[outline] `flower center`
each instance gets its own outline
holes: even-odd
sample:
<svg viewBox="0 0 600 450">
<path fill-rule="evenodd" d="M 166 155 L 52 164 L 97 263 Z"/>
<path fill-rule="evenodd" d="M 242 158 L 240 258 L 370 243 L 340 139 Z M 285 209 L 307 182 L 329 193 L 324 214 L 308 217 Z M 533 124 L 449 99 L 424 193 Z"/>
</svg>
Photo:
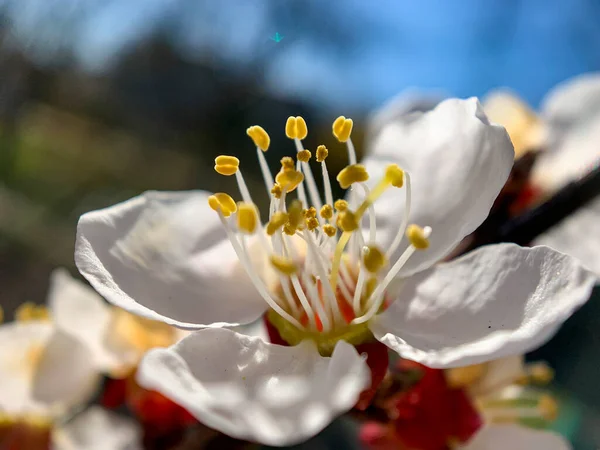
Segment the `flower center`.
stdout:
<svg viewBox="0 0 600 450">
<path fill-rule="evenodd" d="M 293 345 L 307 338 L 314 340 L 323 353 L 328 353 L 341 338 L 356 345 L 372 337 L 366 324 L 373 316 L 385 308 L 386 292 L 390 284 L 414 252 L 428 248 L 431 229 L 408 224 L 411 196 L 410 175 L 394 164 L 389 165 L 378 183 L 371 190 L 365 182 L 370 178 L 364 166 L 357 164 L 355 151 L 350 137 L 353 121 L 340 115 L 333 123 L 333 135 L 347 146 L 349 165 L 339 172 L 337 180 L 343 189 L 349 189 L 348 199 L 334 201 L 326 161 L 329 152 L 323 144 L 317 147 L 315 157 L 321 168 L 325 197 L 320 196 L 309 162 L 313 154 L 301 145 L 308 132 L 304 118 L 291 116 L 286 123 L 286 136 L 295 142 L 297 160 L 285 156 L 281 161 L 281 170 L 273 177 L 268 168 L 264 155 L 270 144 L 269 135 L 259 126 L 250 127 L 246 132 L 254 141 L 266 188 L 270 196 L 269 219 L 264 228 L 260 226 L 260 217 L 240 170 L 238 158 L 223 155 L 215 158 L 215 171 L 226 176 L 235 175 L 243 201 L 237 203 L 228 194 L 218 193 L 209 198 L 209 205 L 218 213 L 234 249 L 258 291 L 270 306 L 269 319 L 287 342 Z M 374 203 L 389 188 L 405 189 L 405 208 L 402 222 L 393 243 L 384 252 L 375 241 L 377 231 Z M 255 235 L 276 274 L 276 282 L 268 284 L 249 255 L 247 240 Z M 410 243 L 394 264 L 389 264 L 389 259 L 399 247 L 405 235 Z M 291 192 L 297 196 L 288 202 Z"/>
</svg>

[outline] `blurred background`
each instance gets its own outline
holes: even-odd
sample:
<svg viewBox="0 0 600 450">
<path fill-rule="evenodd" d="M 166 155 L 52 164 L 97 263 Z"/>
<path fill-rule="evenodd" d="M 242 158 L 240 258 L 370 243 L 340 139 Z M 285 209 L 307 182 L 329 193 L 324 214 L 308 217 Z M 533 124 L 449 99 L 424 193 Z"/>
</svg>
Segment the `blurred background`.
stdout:
<svg viewBox="0 0 600 450">
<path fill-rule="evenodd" d="M 600 70 L 600 0 L 420 0 L 39 0 L 0 0 L 0 303 L 8 312 L 25 301 L 43 302 L 51 269 L 62 265 L 74 273 L 73 253 L 76 224 L 81 213 L 119 202 L 148 189 L 172 190 L 193 189 L 226 190 L 225 181 L 212 171 L 212 160 L 218 153 L 249 154 L 244 163 L 250 183 L 262 183 L 246 128 L 258 123 L 270 132 L 273 142 L 267 155 L 271 168 L 294 149 L 282 131 L 288 115 L 304 115 L 309 127 L 308 148 L 324 143 L 336 147 L 329 126 L 340 113 L 354 119 L 359 151 L 368 113 L 407 87 L 460 97 L 482 96 L 492 88 L 506 85 L 535 108 L 549 88 L 577 74 Z M 592 423 L 583 440 L 600 434 L 596 411 L 600 406 L 598 312 L 597 301 L 587 305 L 537 357 L 546 358 L 557 370 L 557 385 L 570 394 L 583 420 Z"/>
</svg>

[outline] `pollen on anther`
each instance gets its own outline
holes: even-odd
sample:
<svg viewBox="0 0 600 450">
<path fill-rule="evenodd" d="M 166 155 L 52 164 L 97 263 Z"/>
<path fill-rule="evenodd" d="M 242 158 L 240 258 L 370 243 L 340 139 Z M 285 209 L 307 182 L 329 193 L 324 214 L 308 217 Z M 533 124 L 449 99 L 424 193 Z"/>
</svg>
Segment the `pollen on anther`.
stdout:
<svg viewBox="0 0 600 450">
<path fill-rule="evenodd" d="M 323 230 L 325 234 L 329 237 L 332 237 L 336 235 L 337 233 L 337 228 L 334 226 L 330 224 L 326 224 L 323 226 Z"/>
<path fill-rule="evenodd" d="M 215 160 L 215 164 L 214 168 L 216 172 L 220 174 L 225 176 L 229 176 L 233 175 L 238 171 L 239 165 L 239 159 L 235 157 L 231 156 L 223 155 L 219 155 Z"/>
<path fill-rule="evenodd" d="M 270 138 L 268 134 L 262 127 L 256 125 L 248 128 L 247 131 L 247 135 L 253 140 L 254 144 L 258 147 L 263 151 L 267 151 L 269 147 L 270 143 Z"/>
<path fill-rule="evenodd" d="M 295 170 L 295 166 L 294 161 L 291 157 L 287 156 L 281 159 L 282 170 L 287 171 Z"/>
<path fill-rule="evenodd" d="M 320 216 L 325 219 L 328 220 L 332 218 L 333 216 L 333 209 L 331 205 L 328 204 L 324 204 L 320 211 Z"/>
<path fill-rule="evenodd" d="M 228 217 L 237 211 L 237 206 L 235 202 L 232 197 L 225 193 L 216 193 L 208 197 L 208 203 L 211 208 L 215 211 L 220 211 L 224 217 Z"/>
<path fill-rule="evenodd" d="M 363 262 L 364 266 L 369 272 L 374 274 L 380 271 L 387 263 L 387 259 L 385 253 L 379 247 L 374 244 L 369 244 L 364 247 L 363 252 Z"/>
<path fill-rule="evenodd" d="M 258 214 L 256 206 L 252 203 L 239 202 L 238 206 L 237 217 L 237 222 L 239 230 L 244 232 L 250 234 L 254 233 L 258 225 Z"/>
<path fill-rule="evenodd" d="M 291 260 L 287 258 L 277 255 L 270 255 L 270 261 L 274 268 L 280 272 L 286 275 L 291 275 L 295 274 L 298 270 L 297 265 Z"/>
<path fill-rule="evenodd" d="M 298 160 L 305 163 L 309 161 L 311 157 L 312 156 L 310 151 L 306 149 L 297 153 L 297 156 Z"/>
<path fill-rule="evenodd" d="M 422 250 L 429 248 L 429 240 L 426 234 L 424 229 L 414 224 L 407 226 L 406 235 L 411 244 L 417 249 Z"/>
<path fill-rule="evenodd" d="M 349 138 L 351 134 L 353 126 L 353 121 L 344 117 L 345 116 L 339 116 L 334 122 L 332 128 L 333 133 L 336 138 L 341 142 L 346 142 Z"/>
<path fill-rule="evenodd" d="M 280 185 L 278 184 L 274 184 L 270 191 L 273 196 L 278 199 L 281 198 L 282 193 L 282 189 Z"/>
<path fill-rule="evenodd" d="M 277 184 L 281 186 L 282 190 L 285 190 L 286 192 L 290 192 L 294 191 L 297 187 L 304 179 L 303 173 L 295 170 L 286 170 L 282 168 L 282 169 L 276 176 L 275 180 Z"/>
<path fill-rule="evenodd" d="M 334 207 L 338 212 L 342 212 L 347 210 L 348 208 L 348 203 L 347 201 L 342 199 L 339 199 L 334 202 Z"/>
<path fill-rule="evenodd" d="M 391 164 L 386 167 L 385 174 L 385 179 L 393 186 L 399 188 L 403 187 L 404 181 L 404 172 L 397 164 Z"/>
<path fill-rule="evenodd" d="M 317 162 L 323 162 L 328 156 L 328 149 L 324 146 L 326 145 L 319 145 L 316 150 L 316 158 Z"/>
<path fill-rule="evenodd" d="M 336 178 L 343 190 L 350 187 L 354 183 L 363 182 L 367 181 L 369 177 L 368 173 L 363 165 L 357 164 L 347 166 L 339 172 Z"/>
<path fill-rule="evenodd" d="M 359 228 L 358 220 L 353 212 L 349 210 L 344 211 L 339 213 L 336 225 L 340 228 L 345 232 L 352 232 Z"/>
<path fill-rule="evenodd" d="M 266 229 L 266 233 L 271 236 L 274 235 L 277 230 L 282 227 L 289 221 L 289 216 L 286 212 L 278 211 L 273 215 L 271 219 L 268 223 Z"/>
</svg>

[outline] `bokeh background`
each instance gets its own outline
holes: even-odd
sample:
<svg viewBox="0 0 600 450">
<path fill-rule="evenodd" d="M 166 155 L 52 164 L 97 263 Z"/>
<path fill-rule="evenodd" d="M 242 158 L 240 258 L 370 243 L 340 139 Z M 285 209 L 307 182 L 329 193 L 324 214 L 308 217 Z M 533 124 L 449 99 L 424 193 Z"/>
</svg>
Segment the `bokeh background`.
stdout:
<svg viewBox="0 0 600 450">
<path fill-rule="evenodd" d="M 329 125 L 340 113 L 354 118 L 359 146 L 368 114 L 390 97 L 408 88 L 458 97 L 482 96 L 492 88 L 506 85 L 535 108 L 549 88 L 577 74 L 600 70 L 600 0 L 223 0 L 0 0 L 0 303 L 9 313 L 24 301 L 43 302 L 51 269 L 63 265 L 74 273 L 73 252 L 76 223 L 81 213 L 116 203 L 148 189 L 228 189 L 212 170 L 212 158 L 221 153 L 248 154 L 245 172 L 251 183 L 262 183 L 245 128 L 259 123 L 269 131 L 274 142 L 267 156 L 272 167 L 294 148 L 282 131 L 288 115 L 304 115 L 309 125 L 309 148 L 321 143 L 336 148 Z M 597 296 L 563 328 L 559 336 L 533 356 L 547 359 L 557 370 L 557 386 L 570 398 L 576 423 L 584 423 L 573 436 L 583 450 L 600 442 L 600 391 L 597 387 L 600 376 L 600 314 Z"/>
</svg>

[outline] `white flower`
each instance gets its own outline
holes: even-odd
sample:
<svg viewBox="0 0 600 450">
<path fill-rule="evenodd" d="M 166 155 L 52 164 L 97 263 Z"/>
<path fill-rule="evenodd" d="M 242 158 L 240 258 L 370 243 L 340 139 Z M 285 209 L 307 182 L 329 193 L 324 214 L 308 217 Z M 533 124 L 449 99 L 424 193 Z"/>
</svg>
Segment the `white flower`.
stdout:
<svg viewBox="0 0 600 450">
<path fill-rule="evenodd" d="M 600 73 L 583 75 L 558 86 L 548 96 L 544 104 L 543 114 L 551 126 L 553 139 L 551 148 L 534 168 L 533 182 L 541 186 L 547 192 L 553 192 L 567 183 L 583 176 L 600 164 Z M 545 245 L 575 257 L 591 270 L 600 275 L 600 236 L 598 232 L 598 223 L 600 223 L 600 196 L 579 209 L 545 233 L 534 240 L 534 245 Z"/>
<path fill-rule="evenodd" d="M 88 348 L 80 341 L 56 327 L 54 323 L 44 320 L 34 320 L 0 325 L 0 380 L 0 414 L 16 421 L 32 417 L 50 421 L 63 415 L 73 408 L 86 403 L 96 391 L 99 381 L 99 374 Z"/>
<path fill-rule="evenodd" d="M 118 377 L 128 374 L 138 363 L 148 349 L 158 347 L 165 347 L 174 343 L 181 337 L 179 330 L 168 326 L 161 322 L 150 321 L 130 314 L 125 311 L 107 304 L 94 290 L 80 281 L 75 279 L 64 269 L 56 269 L 52 274 L 50 288 L 47 300 L 51 317 L 56 326 L 88 346 L 98 369 L 104 373 Z"/>
<path fill-rule="evenodd" d="M 325 160 L 328 151 L 320 146 L 315 153 L 324 176 L 325 198 L 321 200 L 301 140 L 308 134 L 303 118 L 289 118 L 285 133 L 295 141 L 299 162 L 284 158 L 274 186 L 263 155 L 270 139 L 261 127 L 249 128 L 272 202 L 265 234 L 235 157 L 217 157 L 216 171 L 236 178 L 243 202 L 237 205 L 230 196 L 199 191 L 174 193 L 149 192 L 116 206 L 83 215 L 79 222 L 75 258 L 79 269 L 101 295 L 114 304 L 136 314 L 187 329 L 201 329 L 170 348 L 150 351 L 140 366 L 139 381 L 147 387 L 161 391 L 193 413 L 202 423 L 237 437 L 279 446 L 301 441 L 321 430 L 334 416 L 352 407 L 369 382 L 368 368 L 353 346 L 377 339 L 403 356 L 434 367 L 454 367 L 522 353 L 543 344 L 589 296 L 594 278 L 570 258 L 545 247 L 527 249 L 509 244 L 485 247 L 452 262 L 434 265 L 485 219 L 512 166 L 513 150 L 504 128 L 489 123 L 476 99 L 446 101 L 411 123 L 390 123 L 379 131 L 363 166 L 357 165 L 350 134 L 353 122 L 342 117 L 333 122 L 334 136 L 347 143 L 350 165 L 337 176 L 343 186 L 352 185 L 348 203 L 333 202 Z M 265 314 L 290 347 L 274 345 L 220 327 L 251 323 Z M 286 192 L 296 189 L 301 203 L 285 202 Z M 309 199 L 316 208 L 302 211 Z M 365 218 L 362 233 L 358 224 Z"/>
<path fill-rule="evenodd" d="M 507 449 L 516 450 L 569 450 L 572 448 L 563 437 L 553 432 L 532 429 L 513 424 L 495 424 L 484 427 L 467 445 L 460 447 L 464 450 L 503 450 Z"/>
<path fill-rule="evenodd" d="M 52 434 L 52 450 L 142 450 L 142 431 L 139 426 L 134 420 L 106 410 L 98 406 L 92 406 Z"/>
</svg>

